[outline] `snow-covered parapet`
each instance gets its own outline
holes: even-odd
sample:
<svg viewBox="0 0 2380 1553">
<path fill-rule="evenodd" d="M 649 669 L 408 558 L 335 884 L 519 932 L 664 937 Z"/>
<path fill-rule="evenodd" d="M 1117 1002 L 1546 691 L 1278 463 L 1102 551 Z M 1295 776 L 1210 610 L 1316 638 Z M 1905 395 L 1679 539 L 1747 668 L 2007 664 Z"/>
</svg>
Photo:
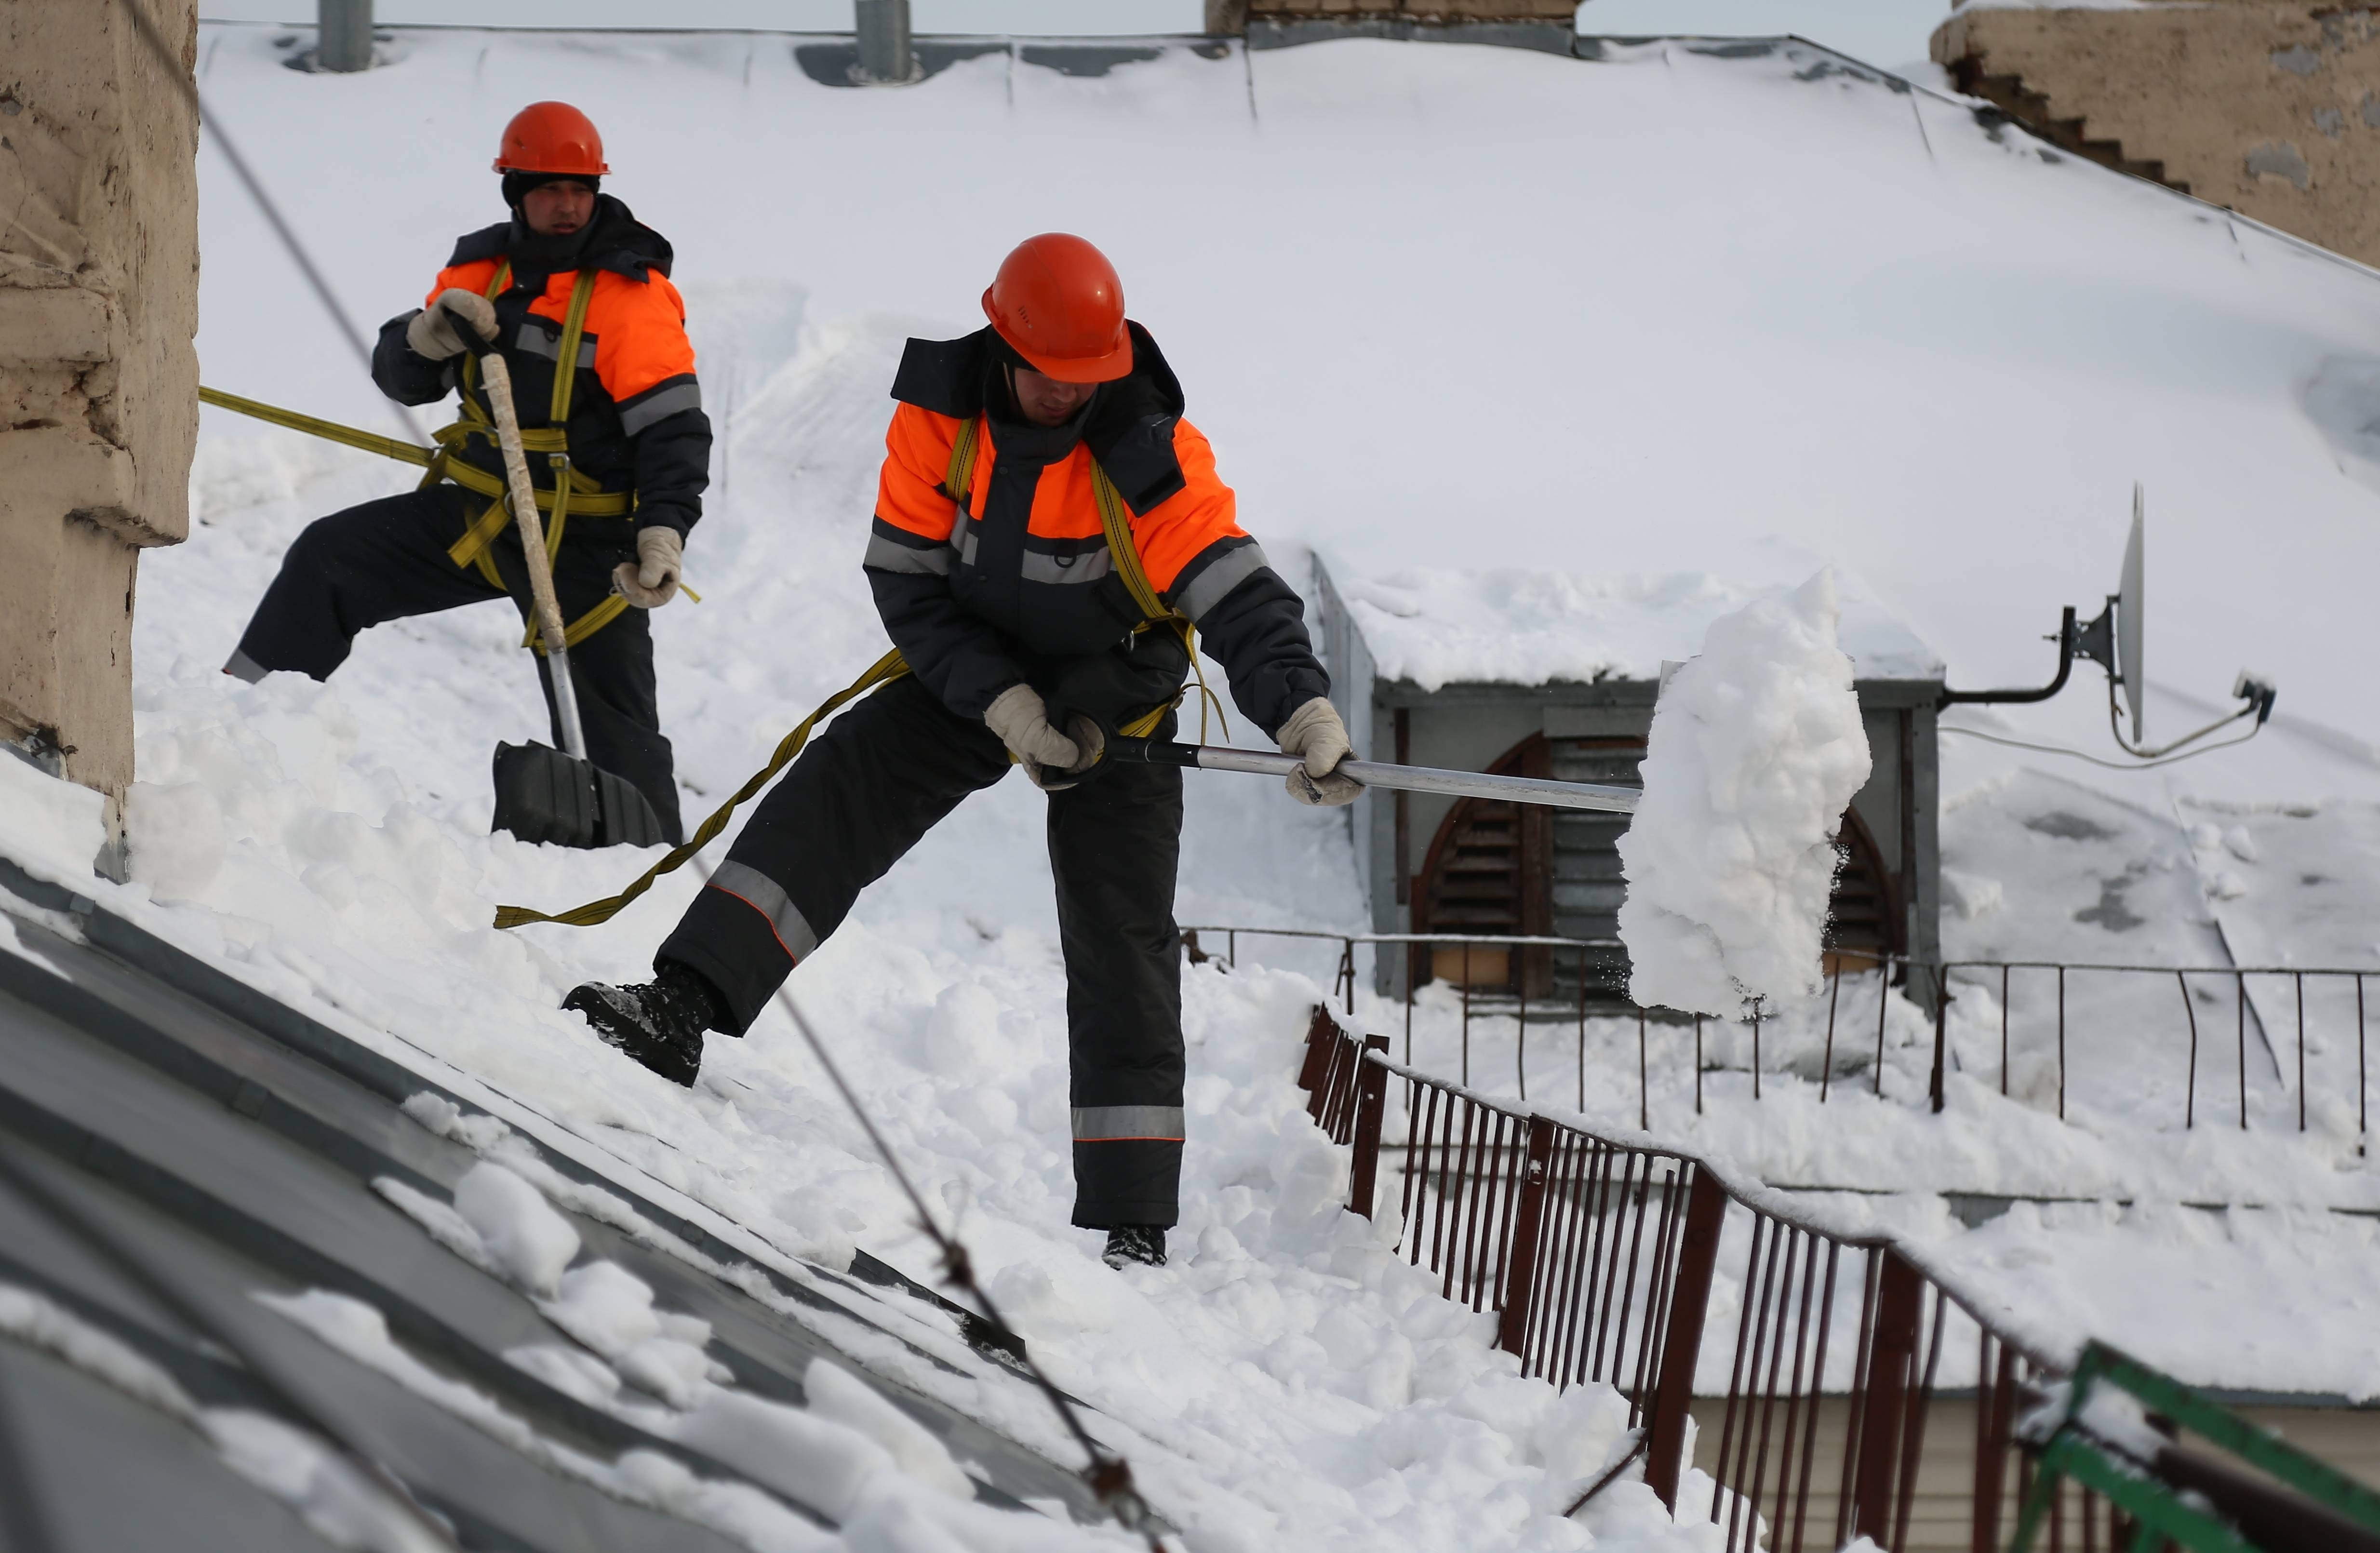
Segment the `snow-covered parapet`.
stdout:
<svg viewBox="0 0 2380 1553">
<path fill-rule="evenodd" d="M 1745 997 L 1816 991 L 1840 815 L 1870 774 L 1870 756 L 1849 659 L 1838 644 L 1838 601 L 1833 574 L 1827 570 L 1788 596 L 1762 599 L 1711 624 L 1700 656 L 1678 668 L 1658 700 L 1642 771 L 1645 792 L 1631 826 L 1617 843 L 1629 889 L 1618 922 L 1631 957 L 1630 996 L 1639 1004 L 1723 1015 L 1736 1013 Z"/>
</svg>

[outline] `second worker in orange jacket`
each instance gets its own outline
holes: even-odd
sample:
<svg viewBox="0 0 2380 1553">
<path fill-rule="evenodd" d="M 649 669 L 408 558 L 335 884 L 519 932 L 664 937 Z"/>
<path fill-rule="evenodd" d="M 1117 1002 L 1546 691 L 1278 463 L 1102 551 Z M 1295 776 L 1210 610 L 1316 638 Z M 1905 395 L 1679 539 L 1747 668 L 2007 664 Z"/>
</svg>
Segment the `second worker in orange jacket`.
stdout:
<svg viewBox="0 0 2380 1553">
<path fill-rule="evenodd" d="M 589 758 L 643 792 L 669 842 L 681 838 L 671 746 L 660 730 L 649 611 L 675 595 L 684 538 L 699 516 L 711 443 L 680 297 L 671 281 L 672 246 L 599 187 L 608 167 L 594 125 L 569 104 L 541 102 L 520 111 L 506 128 L 495 164 L 513 219 L 462 237 L 419 309 L 384 325 L 372 360 L 374 382 L 392 400 L 419 406 L 460 393 L 464 418 L 440 434 L 443 452 L 421 488 L 318 519 L 293 544 L 225 670 L 247 680 L 286 669 L 325 680 L 347 657 L 358 632 L 385 622 L 509 597 L 526 621 L 530 610 L 527 561 L 501 496 L 505 477 L 484 394 L 455 329 L 473 328 L 506 358 L 540 508 L 567 492 L 548 515 L 555 587 L 570 626 L 570 664 Z M 551 711 L 553 688 L 541 654 L 536 662 Z"/>
</svg>

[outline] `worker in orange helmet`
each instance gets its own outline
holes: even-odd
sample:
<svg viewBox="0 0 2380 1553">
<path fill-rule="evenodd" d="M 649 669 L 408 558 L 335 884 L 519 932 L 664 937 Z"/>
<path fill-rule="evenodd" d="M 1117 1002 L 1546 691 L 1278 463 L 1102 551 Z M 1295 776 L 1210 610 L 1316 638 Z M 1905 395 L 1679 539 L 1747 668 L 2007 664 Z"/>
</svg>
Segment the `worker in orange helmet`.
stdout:
<svg viewBox="0 0 2380 1553">
<path fill-rule="evenodd" d="M 1195 639 L 1226 672 L 1236 705 L 1303 763 L 1288 785 L 1306 804 L 1351 802 L 1360 787 L 1337 769 L 1350 744 L 1304 625 L 1302 602 L 1241 527 L 1207 439 L 1184 418 L 1184 391 L 1148 331 L 1126 318 L 1121 284 L 1105 257 L 1082 237 L 1049 233 L 1010 253 L 982 301 L 990 326 L 952 342 L 910 341 L 892 386 L 893 411 L 865 567 L 880 617 L 910 672 L 846 710 L 792 765 L 657 954 L 652 983 L 580 986 L 566 1000 L 610 1042 L 681 1084 L 698 1076 L 706 1029 L 743 1034 L 795 966 L 840 924 L 856 898 L 965 796 L 1018 768 L 1049 795 L 1048 834 L 1067 977 L 1075 1225 L 1107 1231 L 1110 1265 L 1164 1262 L 1166 1229 L 1177 1220 L 1185 1072 L 1173 897 L 1184 801 L 1177 768 L 1101 758 L 1119 734 L 1170 737 Z"/>
<path fill-rule="evenodd" d="M 460 391 L 463 418 L 439 434 L 441 449 L 419 490 L 343 511 L 312 523 L 289 550 L 225 671 L 252 681 L 281 669 L 325 679 L 345 661 L 358 632 L 383 622 L 509 597 L 526 621 L 532 611 L 525 554 L 504 502 L 504 473 L 490 408 L 459 329 L 496 345 L 508 362 L 530 472 L 554 551 L 554 583 L 569 628 L 572 675 L 589 759 L 641 791 L 669 842 L 682 835 L 670 744 L 660 729 L 648 611 L 668 603 L 678 589 L 684 538 L 699 516 L 711 443 L 667 241 L 599 188 L 609 169 L 595 125 L 568 103 L 541 102 L 522 109 L 506 126 L 495 163 L 511 219 L 462 237 L 420 308 L 384 324 L 371 362 L 375 384 L 400 404 L 431 404 Z M 538 665 L 551 714 L 553 691 L 540 643 Z"/>
</svg>

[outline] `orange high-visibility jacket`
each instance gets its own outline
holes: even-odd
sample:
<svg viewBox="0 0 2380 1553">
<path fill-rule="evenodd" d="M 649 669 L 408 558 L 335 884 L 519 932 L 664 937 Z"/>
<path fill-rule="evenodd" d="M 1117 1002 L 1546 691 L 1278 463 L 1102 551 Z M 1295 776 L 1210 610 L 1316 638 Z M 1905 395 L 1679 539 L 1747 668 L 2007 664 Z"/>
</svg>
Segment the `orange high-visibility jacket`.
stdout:
<svg viewBox="0 0 2380 1553">
<path fill-rule="evenodd" d="M 611 196 L 601 196 L 575 267 L 545 274 L 509 255 L 519 236 L 506 224 L 465 236 L 424 297 L 428 307 L 449 286 L 486 296 L 505 264 L 513 264 L 505 288 L 495 295 L 500 346 L 511 369 L 517 413 L 524 429 L 548 425 L 560 343 L 574 289 L 582 269 L 595 276 L 577 357 L 566 432 L 571 464 L 609 491 L 635 491 L 638 527 L 663 524 L 685 530 L 697 519 L 707 481 L 710 428 L 701 407 L 694 349 L 686 331 L 684 302 L 669 278 L 671 247 Z M 460 359 L 431 362 L 414 355 L 403 341 L 409 312 L 385 325 L 374 365 L 374 378 L 390 396 L 409 404 L 434 402 L 458 387 Z M 472 439 L 455 455 L 502 478 L 501 455 L 484 439 Z M 554 473 L 545 457 L 530 458 L 531 478 L 541 487 L 551 487 Z"/>
<path fill-rule="evenodd" d="M 1135 370 L 1122 382 L 1103 385 L 1078 420 L 1060 429 L 1036 428 L 1011 416 L 992 331 L 949 342 L 910 341 L 899 375 L 866 566 L 886 628 L 914 671 L 957 713 L 977 717 L 1009 686 L 1032 683 L 1054 713 L 1084 710 L 1111 729 L 1174 696 L 1188 664 L 1177 634 L 1160 628 L 1135 633 L 1145 616 L 1111 562 L 1094 491 L 1094 457 L 1123 498 L 1141 565 L 1161 602 L 1195 623 L 1207 651 L 1225 667 L 1240 708 L 1269 733 L 1329 684 L 1303 626 L 1303 604 L 1237 522 L 1233 491 L 1220 479 L 1208 439 L 1182 417 L 1182 391 L 1152 339 L 1135 323 Z M 973 419 L 982 427 L 964 501 L 943 489 L 961 429 Z"/>
</svg>

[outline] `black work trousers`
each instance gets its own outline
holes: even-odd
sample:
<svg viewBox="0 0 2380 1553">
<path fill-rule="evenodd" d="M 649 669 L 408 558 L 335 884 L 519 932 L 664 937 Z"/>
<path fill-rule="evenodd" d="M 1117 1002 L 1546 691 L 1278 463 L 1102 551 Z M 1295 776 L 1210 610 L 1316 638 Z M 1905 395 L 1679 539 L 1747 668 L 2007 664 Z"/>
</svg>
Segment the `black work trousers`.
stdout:
<svg viewBox="0 0 2380 1553">
<path fill-rule="evenodd" d="M 250 679 L 271 671 L 297 671 L 323 681 L 346 659 L 358 633 L 385 622 L 509 597 L 525 623 L 533 606 L 517 527 L 505 529 L 488 548 L 504 588 L 491 587 L 476 564 L 457 568 L 447 552 L 486 501 L 448 483 L 358 505 L 315 521 L 293 543 L 241 638 L 229 670 Z M 589 760 L 632 783 L 650 800 L 671 843 L 683 839 L 670 742 L 660 733 L 650 629 L 646 612 L 630 607 L 568 653 Z M 567 524 L 554 571 L 555 591 L 565 620 L 574 620 L 609 597 L 614 565 L 636 559 L 632 527 L 623 519 L 579 519 Z M 541 653 L 536 660 L 555 746 L 562 745 L 549 667 Z"/>
<path fill-rule="evenodd" d="M 1184 1069 L 1173 899 L 1184 808 L 1179 770 L 1132 763 L 1106 768 L 1078 786 L 1049 795 L 1048 838 L 1067 982 L 1075 1225 L 1096 1228 L 1177 1221 Z M 862 889 L 883 874 L 967 795 L 1002 779 L 1013 768 L 1004 745 L 981 722 L 954 714 L 913 676 L 892 683 L 840 714 L 762 800 L 727 856 L 656 955 L 700 971 L 723 996 L 735 1034 L 748 1027 L 793 968 L 840 925 Z"/>
</svg>

